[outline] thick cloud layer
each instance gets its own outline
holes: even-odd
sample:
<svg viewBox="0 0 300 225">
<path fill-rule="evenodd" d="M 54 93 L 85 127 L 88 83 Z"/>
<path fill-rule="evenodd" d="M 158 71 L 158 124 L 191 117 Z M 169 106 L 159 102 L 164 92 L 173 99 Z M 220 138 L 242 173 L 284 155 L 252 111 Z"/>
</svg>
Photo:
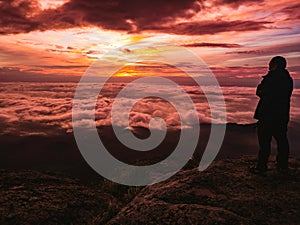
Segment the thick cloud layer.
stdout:
<svg viewBox="0 0 300 225">
<path fill-rule="evenodd" d="M 71 114 L 74 91 L 76 87 L 76 83 L 5 83 L 0 83 L 0 105 L 1 109 L 0 118 L 1 127 L 6 127 L 3 133 L 17 132 L 14 128 L 15 124 L 38 123 L 42 125 L 57 126 L 64 129 L 68 132 L 72 132 Z M 168 125 L 174 128 L 179 128 L 181 124 L 179 118 L 178 114 L 172 105 L 158 98 L 145 98 L 135 104 L 130 113 L 129 122 L 130 126 L 135 126 L 148 127 L 150 119 L 154 117 L 160 117 L 164 119 Z M 252 119 L 254 110 L 258 100 L 255 95 L 255 87 L 223 87 L 227 110 L 227 122 L 243 123 L 252 123 L 256 121 Z M 211 122 L 210 110 L 205 97 L 199 87 L 191 86 L 183 86 L 184 90 L 192 97 L 198 112 L 199 121 L 206 123 Z M 98 98 L 95 114 L 97 126 L 104 126 L 111 125 L 111 109 L 114 99 L 110 92 L 104 94 Z M 93 99 L 82 102 L 84 110 L 79 113 L 82 119 L 75 122 L 87 127 L 91 127 L 93 122 L 87 119 L 90 115 L 91 111 L 94 107 Z M 296 103 L 300 101 L 300 90 L 296 89 L 293 94 L 292 105 L 292 121 L 300 122 L 299 119 L 300 110 Z M 182 102 L 181 107 L 185 109 L 183 116 L 187 122 L 184 127 L 193 126 L 187 121 L 193 121 L 192 115 L 189 106 Z M 128 112 L 124 112 L 121 107 L 117 112 L 117 125 L 124 126 L 128 123 L 126 116 Z M 131 97 L 121 99 L 124 106 L 131 104 L 137 94 L 143 90 L 143 86 L 137 86 Z M 216 106 L 220 98 L 216 94 L 213 86 L 208 93 L 214 97 Z M 107 86 L 111 89 L 114 88 L 119 89 L 125 85 L 121 83 Z M 164 91 L 172 94 L 172 90 L 164 86 Z M 156 129 L 162 129 L 161 124 L 156 124 Z M 86 84 L 86 90 L 89 90 L 91 84 Z M 218 107 L 214 107 L 217 113 L 220 113 Z M 153 95 L 157 88 L 162 88 L 158 86 L 154 89 Z M 175 96 L 180 100 L 182 96 Z M 31 134 L 29 129 L 28 134 Z M 219 122 L 225 122 L 220 120 Z"/>
<path fill-rule="evenodd" d="M 1 29 L 0 33 L 4 34 L 9 33 L 17 33 L 28 32 L 34 30 L 61 29 L 72 27 L 88 25 L 95 25 L 107 29 L 129 31 L 134 31 L 136 26 L 140 30 L 149 24 L 167 23 L 175 18 L 189 18 L 201 9 L 196 0 L 188 0 L 184 1 L 178 0 L 172 1 L 172 4 L 166 1 L 133 0 L 105 1 L 85 0 L 87 1 L 76 0 L 72 0 L 55 9 L 47 9 L 43 11 L 39 7 L 38 1 L 20 0 L 0 1 L 0 8 L 1 20 L 0 18 Z"/>
<path fill-rule="evenodd" d="M 43 11 L 37 0 L 9 0 L 0 2 L 0 26 L 0 34 L 25 33 L 36 30 L 64 29 L 68 28 L 86 26 L 97 26 L 104 29 L 131 32 L 140 32 L 145 31 L 160 32 L 176 34 L 187 34 L 191 35 L 212 34 L 229 31 L 234 31 L 257 30 L 266 29 L 271 22 L 267 21 L 237 20 L 230 21 L 219 18 L 216 20 L 202 20 L 190 21 L 191 18 L 201 11 L 209 10 L 212 8 L 216 10 L 222 6 L 236 8 L 240 6 L 258 2 L 257 0 L 237 1 L 218 0 L 214 1 L 180 0 L 169 1 L 147 0 L 116 0 L 112 1 L 80 0 L 71 0 L 56 8 L 44 9 Z M 291 10 L 287 8 L 285 12 L 289 14 Z M 176 22 L 184 19 L 185 22 Z"/>
<path fill-rule="evenodd" d="M 13 0 L 6 0 L 4 1 L 0 1 L 0 34 L 19 33 L 24 33 L 29 32 L 33 30 L 39 29 L 40 24 L 41 23 L 34 19 L 35 13 L 39 13 L 39 6 L 37 0 L 30 1 L 26 0 L 19 0 L 21 1 Z"/>
</svg>

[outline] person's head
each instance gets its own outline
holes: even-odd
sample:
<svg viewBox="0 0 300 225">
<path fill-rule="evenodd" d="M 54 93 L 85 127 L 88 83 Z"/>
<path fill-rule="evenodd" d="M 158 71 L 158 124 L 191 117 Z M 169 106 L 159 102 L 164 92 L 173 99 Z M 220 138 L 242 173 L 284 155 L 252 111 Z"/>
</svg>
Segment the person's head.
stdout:
<svg viewBox="0 0 300 225">
<path fill-rule="evenodd" d="M 287 63 L 285 58 L 281 56 L 276 56 L 272 58 L 269 64 L 269 69 L 270 71 L 279 70 L 284 70 L 286 67 Z"/>
</svg>

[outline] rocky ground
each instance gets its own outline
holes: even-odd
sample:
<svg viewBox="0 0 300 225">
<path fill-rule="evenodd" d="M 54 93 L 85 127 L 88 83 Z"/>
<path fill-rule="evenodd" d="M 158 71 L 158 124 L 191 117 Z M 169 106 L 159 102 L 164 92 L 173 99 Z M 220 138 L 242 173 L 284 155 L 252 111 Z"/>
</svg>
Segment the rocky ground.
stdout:
<svg viewBox="0 0 300 225">
<path fill-rule="evenodd" d="M 254 157 L 243 157 L 238 159 L 226 159 L 217 161 L 204 172 L 199 172 L 192 162 L 186 168 L 164 182 L 142 188 L 131 188 L 115 184 L 104 180 L 91 184 L 82 182 L 64 175 L 51 172 L 43 172 L 24 170 L 0 170 L 0 224 L 93 224 L 214 224 L 289 224 L 300 225 L 300 159 L 290 159 L 291 172 L 288 176 L 278 175 L 274 168 L 274 157 L 271 162 L 267 177 L 255 176 L 247 172 L 247 168 L 254 163 Z"/>
<path fill-rule="evenodd" d="M 9 224 L 15 225 L 56 224 L 103 224 L 110 219 L 136 195 L 138 189 L 122 186 L 106 181 L 99 181 L 99 184 L 82 184 L 82 182 L 76 179 L 70 178 L 65 175 L 51 172 L 25 171 L 18 170 L 14 171 L 0 170 L 0 225 Z"/>
</svg>

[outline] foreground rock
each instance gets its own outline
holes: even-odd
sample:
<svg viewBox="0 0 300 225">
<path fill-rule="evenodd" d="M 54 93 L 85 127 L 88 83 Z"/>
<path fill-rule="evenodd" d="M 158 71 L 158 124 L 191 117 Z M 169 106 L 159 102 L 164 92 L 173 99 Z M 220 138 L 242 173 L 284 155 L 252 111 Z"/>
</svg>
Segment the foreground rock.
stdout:
<svg viewBox="0 0 300 225">
<path fill-rule="evenodd" d="M 245 157 L 238 159 L 232 159 L 217 161 L 203 173 L 192 168 L 198 165 L 192 161 L 184 170 L 164 182 L 143 188 L 126 187 L 102 179 L 92 184 L 79 181 L 58 173 L 23 170 L 0 170 L 0 224 L 28 225 L 41 224 L 88 224 L 92 225 L 111 224 L 185 224 L 222 224 L 226 225 L 245 224 L 253 225 L 264 224 L 278 224 L 300 225 L 300 159 L 290 159 L 292 171 L 289 176 L 278 175 L 275 171 L 273 162 L 267 177 L 258 177 L 248 173 L 246 168 L 254 163 L 254 157 Z"/>
<path fill-rule="evenodd" d="M 243 158 L 241 159 L 235 159 L 219 161 L 205 171 L 200 173 L 197 168 L 180 172 L 175 176 L 165 182 L 153 185 L 145 188 L 135 197 L 133 201 L 120 211 L 117 216 L 110 220 L 108 224 L 221 224 L 247 224 L 251 225 L 256 224 L 300 224 L 300 160 L 291 159 L 292 173 L 288 176 L 283 176 L 276 173 L 274 169 L 274 163 L 270 163 L 271 169 L 266 177 L 260 177 L 248 173 L 247 168 L 254 163 L 252 158 Z"/>
<path fill-rule="evenodd" d="M 17 225 L 52 224 L 92 224 L 95 218 L 100 216 L 103 222 L 114 215 L 114 211 L 118 210 L 121 206 L 116 198 L 109 194 L 101 191 L 99 187 L 90 187 L 80 184 L 78 180 L 71 179 L 65 176 L 46 172 L 28 171 L 14 171 L 0 170 L 0 225 L 11 224 Z"/>
</svg>

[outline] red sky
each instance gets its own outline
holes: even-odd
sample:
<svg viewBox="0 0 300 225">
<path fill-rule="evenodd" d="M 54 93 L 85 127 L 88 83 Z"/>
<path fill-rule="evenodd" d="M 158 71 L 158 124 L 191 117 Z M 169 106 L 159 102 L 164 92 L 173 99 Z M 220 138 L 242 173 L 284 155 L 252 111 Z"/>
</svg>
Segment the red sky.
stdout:
<svg viewBox="0 0 300 225">
<path fill-rule="evenodd" d="M 254 77 L 265 73 L 270 58 L 276 55 L 282 55 L 287 58 L 289 69 L 294 77 L 300 79 L 300 28 L 299 24 L 300 16 L 300 5 L 298 0 L 242 0 L 238 1 L 226 0 L 204 0 L 200 1 L 190 0 L 159 1 L 153 0 L 114 0 L 110 1 L 80 0 L 0 0 L 0 76 L 5 73 L 11 76 L 37 74 L 41 76 L 48 74 L 69 75 L 82 75 L 88 66 L 98 58 L 112 49 L 143 40 L 167 41 L 173 44 L 187 47 L 201 57 L 218 76 L 226 76 L 242 78 Z"/>
</svg>

